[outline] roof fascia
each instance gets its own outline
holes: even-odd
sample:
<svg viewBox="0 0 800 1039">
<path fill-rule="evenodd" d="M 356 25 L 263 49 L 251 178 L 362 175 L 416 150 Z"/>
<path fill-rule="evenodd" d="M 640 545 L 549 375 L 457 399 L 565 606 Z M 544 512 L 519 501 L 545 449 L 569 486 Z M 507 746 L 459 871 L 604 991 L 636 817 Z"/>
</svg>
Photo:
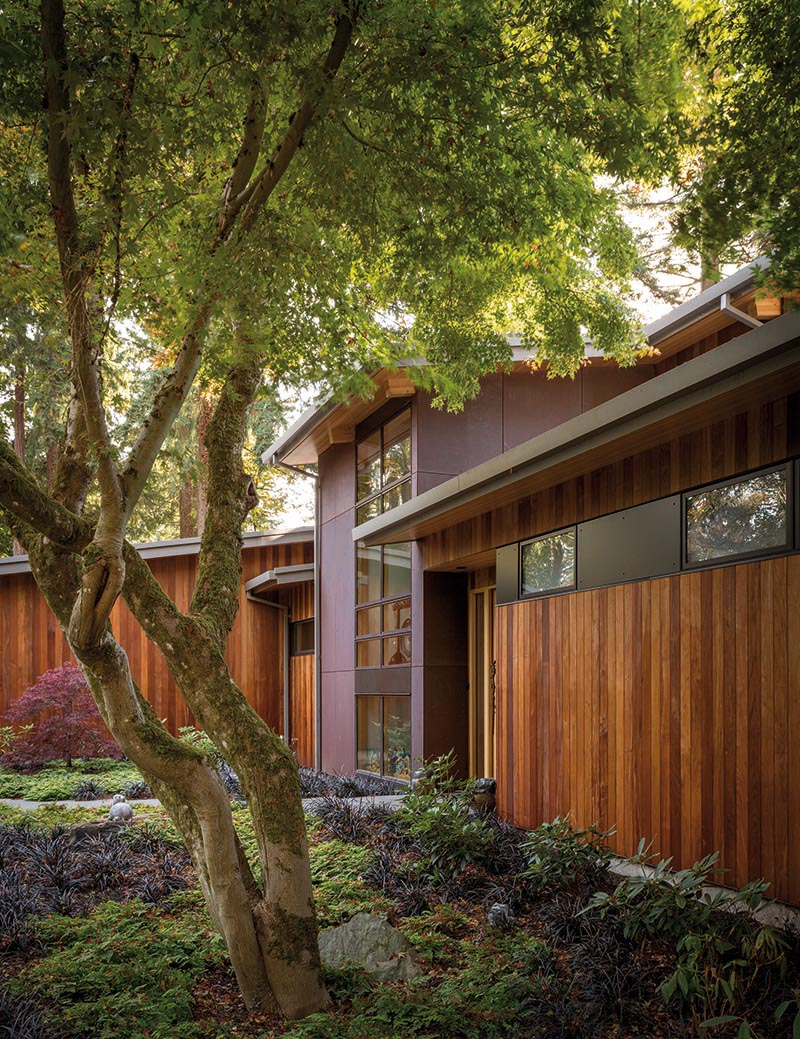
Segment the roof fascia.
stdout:
<svg viewBox="0 0 800 1039">
<path fill-rule="evenodd" d="M 375 545 L 409 539 L 413 525 L 441 519 L 458 506 L 476 503 L 485 498 L 487 511 L 491 506 L 490 496 L 503 488 L 648 426 L 770 374 L 774 370 L 800 364 L 800 311 L 784 315 L 729 342 L 724 351 L 712 350 L 559 425 L 447 481 L 388 512 L 352 529 L 353 540 Z"/>
</svg>

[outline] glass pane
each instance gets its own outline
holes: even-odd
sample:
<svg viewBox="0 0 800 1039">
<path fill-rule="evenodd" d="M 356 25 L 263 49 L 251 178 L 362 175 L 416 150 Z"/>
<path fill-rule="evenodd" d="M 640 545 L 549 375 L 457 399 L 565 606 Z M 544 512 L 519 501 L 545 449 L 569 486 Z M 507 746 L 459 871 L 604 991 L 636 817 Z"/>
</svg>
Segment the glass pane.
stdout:
<svg viewBox="0 0 800 1039">
<path fill-rule="evenodd" d="M 379 545 L 370 547 L 358 547 L 357 552 L 357 600 L 358 604 L 374 601 L 381 598 L 381 549 Z"/>
<path fill-rule="evenodd" d="M 691 563 L 783 547 L 787 545 L 787 499 L 786 470 L 779 470 L 687 496 L 686 520 L 687 524 L 687 561 Z"/>
<path fill-rule="evenodd" d="M 380 490 L 380 430 L 374 433 L 357 444 L 357 482 L 356 499 L 360 500 Z"/>
<path fill-rule="evenodd" d="M 384 493 L 382 497 L 383 501 L 382 509 L 385 512 L 410 499 L 411 493 L 411 484 L 410 479 Z"/>
<path fill-rule="evenodd" d="M 411 602 L 410 598 L 404 598 L 384 605 L 383 610 L 383 631 L 390 631 L 398 630 L 402 628 L 409 628 L 411 624 Z"/>
<path fill-rule="evenodd" d="M 575 584 L 575 531 L 568 531 L 539 539 L 522 546 L 521 568 L 522 572 L 522 594 L 527 595 L 554 589 L 570 587 Z"/>
<path fill-rule="evenodd" d="M 393 778 L 409 780 L 411 776 L 411 734 L 410 697 L 388 696 L 383 698 L 384 710 L 384 774 Z"/>
<path fill-rule="evenodd" d="M 390 665 L 407 664 L 411 662 L 411 635 L 410 631 L 406 634 L 384 638 L 383 643 L 383 661 L 384 665 Z"/>
<path fill-rule="evenodd" d="M 381 607 L 372 607 L 367 609 L 363 609 L 357 612 L 357 635 L 379 634 L 381 630 Z"/>
<path fill-rule="evenodd" d="M 380 667 L 381 663 L 381 640 L 378 638 L 356 642 L 356 663 L 357 667 Z"/>
<path fill-rule="evenodd" d="M 377 496 L 366 503 L 357 508 L 357 516 L 356 520 L 357 524 L 364 523 L 369 519 L 379 515 L 381 508 L 381 497 Z"/>
<path fill-rule="evenodd" d="M 377 773 L 381 773 L 381 761 L 382 735 L 380 713 L 381 708 L 380 697 L 368 697 L 362 696 L 357 698 L 357 769 Z"/>
<path fill-rule="evenodd" d="M 411 547 L 409 542 L 384 546 L 383 578 L 385 598 L 411 593 Z"/>
<path fill-rule="evenodd" d="M 384 425 L 383 482 L 384 486 L 410 474 L 411 467 L 410 450 L 410 409 L 407 409 Z"/>
</svg>

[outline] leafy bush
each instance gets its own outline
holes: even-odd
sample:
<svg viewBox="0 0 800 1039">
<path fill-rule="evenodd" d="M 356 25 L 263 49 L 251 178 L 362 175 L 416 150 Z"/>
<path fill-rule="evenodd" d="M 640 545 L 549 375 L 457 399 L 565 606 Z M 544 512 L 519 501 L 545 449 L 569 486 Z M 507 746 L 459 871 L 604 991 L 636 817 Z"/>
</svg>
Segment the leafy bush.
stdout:
<svg viewBox="0 0 800 1039">
<path fill-rule="evenodd" d="M 426 764 L 423 777 L 406 797 L 399 814 L 399 821 L 403 830 L 418 843 L 420 855 L 416 868 L 423 875 L 435 881 L 455 877 L 471 864 L 482 864 L 488 862 L 494 840 L 494 833 L 485 816 L 479 814 L 471 807 L 472 783 L 458 780 L 453 775 L 454 758 L 452 752 Z"/>
<path fill-rule="evenodd" d="M 105 786 L 93 778 L 87 777 L 83 779 L 74 787 L 71 799 L 88 801 L 101 799 L 105 797 L 107 793 Z"/>
<path fill-rule="evenodd" d="M 675 942 L 676 968 L 658 987 L 665 1002 L 675 999 L 687 1005 L 698 1021 L 702 1018 L 731 1023 L 747 1012 L 750 997 L 767 975 L 782 976 L 786 966 L 787 939 L 779 932 L 758 922 L 752 912 L 760 906 L 767 883 L 755 881 L 736 891 L 710 894 L 703 888 L 717 870 L 718 853 L 712 853 L 687 869 L 670 873 L 670 860 L 662 860 L 646 874 L 624 878 L 612 893 L 598 892 L 588 905 L 603 919 L 611 915 L 622 921 L 625 938 L 635 939 L 647 936 L 667 938 Z M 648 851 L 640 843 L 638 859 L 642 862 Z"/>
<path fill-rule="evenodd" d="M 574 889 L 601 883 L 607 876 L 611 853 L 605 842 L 615 831 L 600 831 L 596 825 L 578 830 L 573 828 L 568 815 L 542 824 L 534 830 L 521 847 L 528 860 L 523 872 L 524 877 L 537 892 L 555 888 Z"/>
<path fill-rule="evenodd" d="M 543 1012 L 547 1013 L 546 995 L 553 962 L 548 950 L 537 940 L 526 935 L 517 935 L 511 938 L 500 938 L 479 948 L 465 946 L 463 967 L 457 971 L 433 981 L 426 978 L 400 986 L 381 986 L 357 995 L 353 1010 L 347 1017 L 337 1014 L 316 1014 L 293 1026 L 286 1034 L 293 1039 L 427 1039 L 444 1036 L 466 1039 L 490 1039 L 545 1034 L 537 1029 Z"/>
<path fill-rule="evenodd" d="M 28 731 L 22 731 L 0 758 L 2 765 L 18 768 L 35 769 L 50 761 L 63 760 L 68 768 L 76 757 L 97 757 L 122 758 L 122 753 L 115 740 L 105 731 L 99 712 L 80 669 L 68 661 L 60 667 L 47 671 L 6 709 L 5 720 L 15 727 L 32 726 Z"/>
<path fill-rule="evenodd" d="M 310 864 L 318 919 L 321 927 L 336 925 L 359 912 L 385 912 L 389 908 L 370 888 L 363 877 L 372 859 L 372 854 L 369 849 L 334 840 L 310 846 Z"/>
</svg>

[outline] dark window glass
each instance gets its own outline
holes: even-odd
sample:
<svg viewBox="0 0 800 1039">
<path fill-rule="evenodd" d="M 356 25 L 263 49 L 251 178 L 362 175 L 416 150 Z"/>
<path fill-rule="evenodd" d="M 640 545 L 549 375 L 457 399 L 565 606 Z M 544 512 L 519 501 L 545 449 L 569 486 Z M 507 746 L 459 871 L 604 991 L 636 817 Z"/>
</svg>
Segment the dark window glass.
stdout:
<svg viewBox="0 0 800 1039">
<path fill-rule="evenodd" d="M 540 538 L 522 545 L 521 552 L 521 595 L 532 595 L 552 590 L 575 587 L 575 530 L 571 529 Z"/>
<path fill-rule="evenodd" d="M 383 608 L 383 630 L 388 632 L 411 627 L 411 602 L 410 598 L 404 598 L 385 604 Z"/>
<path fill-rule="evenodd" d="M 383 511 L 389 510 L 410 498 L 411 450 L 411 408 L 406 408 L 376 431 L 357 443 L 356 452 L 356 483 L 357 523 L 362 523 Z"/>
<path fill-rule="evenodd" d="M 788 547 L 787 470 L 784 468 L 686 495 L 686 560 L 690 564 L 753 553 L 767 552 Z"/>
<path fill-rule="evenodd" d="M 383 700 L 383 747 L 384 753 L 383 774 L 395 779 L 411 780 L 411 732 L 410 697 L 386 696 Z"/>
<path fill-rule="evenodd" d="M 381 485 L 381 431 L 379 430 L 357 444 L 357 501 L 379 492 Z"/>
<path fill-rule="evenodd" d="M 356 633 L 360 636 L 364 635 L 377 634 L 381 633 L 381 608 L 378 606 L 360 610 L 357 613 L 357 620 Z"/>
<path fill-rule="evenodd" d="M 358 667 L 381 667 L 381 642 L 380 638 L 371 638 L 358 641 L 356 644 L 356 663 Z"/>
<path fill-rule="evenodd" d="M 411 780 L 411 725 L 410 696 L 357 696 L 357 769 L 400 780 Z"/>
<path fill-rule="evenodd" d="M 382 551 L 381 546 L 372 546 L 368 547 L 357 547 L 357 603 L 362 604 L 379 600 L 383 597 L 381 589 L 382 569 Z"/>
<path fill-rule="evenodd" d="M 359 696 L 357 700 L 357 769 L 381 775 L 382 767 L 383 735 L 381 717 L 382 710 L 381 697 L 377 696 Z"/>
<path fill-rule="evenodd" d="M 381 510 L 381 496 L 378 496 L 357 507 L 356 514 L 356 523 L 359 525 L 380 514 Z"/>
<path fill-rule="evenodd" d="M 411 636 L 410 631 L 406 634 L 388 637 L 383 639 L 383 662 L 385 666 L 391 666 L 401 664 L 409 664 L 411 661 Z"/>
<path fill-rule="evenodd" d="M 314 618 L 290 623 L 290 654 L 294 656 L 310 654 L 314 652 Z"/>
<path fill-rule="evenodd" d="M 387 598 L 409 594 L 411 590 L 411 547 L 410 542 L 386 545 L 383 549 L 383 596 Z"/>
</svg>

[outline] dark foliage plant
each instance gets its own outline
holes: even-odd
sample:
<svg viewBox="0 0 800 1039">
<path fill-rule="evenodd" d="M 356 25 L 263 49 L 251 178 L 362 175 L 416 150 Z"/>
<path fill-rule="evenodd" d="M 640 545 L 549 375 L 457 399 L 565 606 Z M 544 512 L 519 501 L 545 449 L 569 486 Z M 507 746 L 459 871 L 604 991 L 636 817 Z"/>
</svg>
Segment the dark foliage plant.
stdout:
<svg viewBox="0 0 800 1039">
<path fill-rule="evenodd" d="M 183 848 L 160 841 L 153 834 L 130 841 L 113 832 L 76 839 L 76 832 L 58 828 L 48 832 L 24 825 L 0 825 L 0 955 L 29 952 L 37 946 L 34 919 L 57 913 L 68 916 L 80 915 L 109 899 L 122 902 L 137 898 L 150 903 L 161 903 L 191 883 L 188 855 Z"/>
<path fill-rule="evenodd" d="M 69 768 L 75 758 L 123 758 L 117 742 L 106 732 L 91 693 L 80 669 L 68 662 L 44 673 L 17 699 L 13 701 L 5 712 L 4 720 L 16 729 L 26 728 L 11 743 L 10 747 L 0 757 L 0 764 L 17 769 L 33 770 L 55 760 L 63 760 Z"/>
<path fill-rule="evenodd" d="M 47 1021 L 42 1009 L 29 999 L 11 992 L 3 986 L 0 990 L 0 1035 L 5 1039 L 61 1039 L 61 1033 L 53 1027 L 52 1023 Z"/>
</svg>

